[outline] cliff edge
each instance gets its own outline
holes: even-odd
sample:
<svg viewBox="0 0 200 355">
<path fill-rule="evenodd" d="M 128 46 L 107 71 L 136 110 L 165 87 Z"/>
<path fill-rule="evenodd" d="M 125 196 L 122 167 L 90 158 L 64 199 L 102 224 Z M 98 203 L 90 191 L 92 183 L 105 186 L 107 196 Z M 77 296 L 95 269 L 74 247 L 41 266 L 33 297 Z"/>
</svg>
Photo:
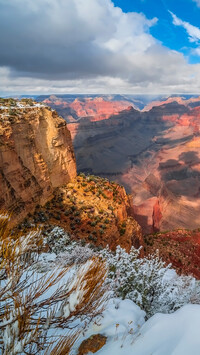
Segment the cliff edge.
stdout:
<svg viewBox="0 0 200 355">
<path fill-rule="evenodd" d="M 33 212 L 36 204 L 43 205 L 53 197 L 53 192 L 56 187 L 69 183 L 76 177 L 76 166 L 73 148 L 70 133 L 67 128 L 66 122 L 59 117 L 57 113 L 42 105 L 24 101 L 6 100 L 1 100 L 0 107 L 0 209 L 6 210 L 12 212 L 12 220 L 13 224 L 20 222 L 29 212 Z"/>
</svg>

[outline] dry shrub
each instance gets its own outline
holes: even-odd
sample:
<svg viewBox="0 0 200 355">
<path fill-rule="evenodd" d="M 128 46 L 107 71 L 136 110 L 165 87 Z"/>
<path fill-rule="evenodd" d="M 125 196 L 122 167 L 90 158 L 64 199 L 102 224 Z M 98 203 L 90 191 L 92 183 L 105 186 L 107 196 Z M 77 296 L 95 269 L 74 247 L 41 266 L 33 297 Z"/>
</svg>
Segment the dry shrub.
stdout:
<svg viewBox="0 0 200 355">
<path fill-rule="evenodd" d="M 38 247 L 41 243 L 41 236 L 39 231 L 35 230 L 25 235 L 20 234 L 11 236 L 7 228 L 9 221 L 9 217 L 5 214 L 1 214 L 0 217 L 0 350 L 3 355 L 17 354 L 21 353 L 30 354 L 51 354 L 68 354 L 72 346 L 79 336 L 80 329 L 76 329 L 78 322 L 74 322 L 79 318 L 83 321 L 89 320 L 102 311 L 105 298 L 105 288 L 106 268 L 104 263 L 96 257 L 89 260 L 78 268 L 71 269 L 68 267 L 57 268 L 53 271 L 48 272 L 44 274 L 39 274 L 34 271 L 33 266 L 37 261 L 39 256 L 38 251 Z M 57 331 L 66 328 L 67 336 L 60 338 L 58 334 L 52 339 L 49 334 L 49 330 L 53 328 Z M 75 327 L 75 332 L 68 331 Z M 68 276 L 69 270 L 73 277 Z"/>
</svg>

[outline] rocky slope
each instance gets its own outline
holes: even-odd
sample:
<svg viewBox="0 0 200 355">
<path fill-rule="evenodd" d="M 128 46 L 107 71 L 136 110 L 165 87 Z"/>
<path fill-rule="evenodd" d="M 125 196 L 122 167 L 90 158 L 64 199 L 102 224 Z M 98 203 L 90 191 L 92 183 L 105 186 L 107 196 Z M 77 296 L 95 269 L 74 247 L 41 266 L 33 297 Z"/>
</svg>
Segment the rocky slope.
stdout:
<svg viewBox="0 0 200 355">
<path fill-rule="evenodd" d="M 53 192 L 56 187 L 66 184 L 73 180 L 76 176 L 76 167 L 74 155 L 70 133 L 66 126 L 66 122 L 58 116 L 56 112 L 52 112 L 49 108 L 31 103 L 31 106 L 25 102 L 18 102 L 5 100 L 1 103 L 0 110 L 0 208 L 12 212 L 13 222 L 19 221 L 29 213 L 34 210 L 36 204 L 45 204 L 49 199 L 53 197 Z"/>
<path fill-rule="evenodd" d="M 69 232 L 70 236 L 76 240 L 81 240 L 83 244 L 89 243 L 95 246 L 104 248 L 108 245 L 113 250 L 119 245 L 129 251 L 133 244 L 136 248 L 143 246 L 143 240 L 141 228 L 134 219 L 133 209 L 130 197 L 126 193 L 124 188 L 115 183 L 99 177 L 80 174 L 73 182 L 54 191 L 54 198 L 43 207 L 37 206 L 33 217 L 29 219 L 28 224 L 25 220 L 25 226 L 41 223 L 45 226 L 45 231 L 51 225 L 57 225 L 63 228 Z M 143 255 L 143 249 L 140 254 Z"/>
<path fill-rule="evenodd" d="M 159 249 L 159 255 L 167 264 L 171 263 L 173 267 L 181 274 L 183 273 L 185 274 L 192 275 L 198 279 L 200 279 L 200 231 L 199 229 L 191 231 L 187 230 L 180 229 L 175 231 L 168 231 L 164 233 L 158 233 L 151 235 L 144 236 L 145 250 L 146 255 L 154 253 Z"/>
</svg>

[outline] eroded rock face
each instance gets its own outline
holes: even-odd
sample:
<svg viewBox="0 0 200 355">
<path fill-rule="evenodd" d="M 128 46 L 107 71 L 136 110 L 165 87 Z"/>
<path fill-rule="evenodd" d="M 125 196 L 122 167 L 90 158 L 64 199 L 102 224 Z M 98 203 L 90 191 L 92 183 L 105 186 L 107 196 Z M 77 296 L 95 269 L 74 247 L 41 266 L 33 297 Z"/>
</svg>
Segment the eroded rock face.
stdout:
<svg viewBox="0 0 200 355">
<path fill-rule="evenodd" d="M 70 182 L 76 177 L 76 166 L 70 133 L 67 128 L 65 121 L 59 117 L 55 111 L 53 112 L 45 107 L 36 105 L 32 107 L 16 107 L 9 111 L 9 108 L 1 107 L 0 114 L 0 209 L 4 209 L 12 212 L 12 222 L 14 224 L 22 220 L 28 213 L 33 211 L 36 204 L 45 204 L 53 195 L 53 190 L 57 187 Z"/>
</svg>

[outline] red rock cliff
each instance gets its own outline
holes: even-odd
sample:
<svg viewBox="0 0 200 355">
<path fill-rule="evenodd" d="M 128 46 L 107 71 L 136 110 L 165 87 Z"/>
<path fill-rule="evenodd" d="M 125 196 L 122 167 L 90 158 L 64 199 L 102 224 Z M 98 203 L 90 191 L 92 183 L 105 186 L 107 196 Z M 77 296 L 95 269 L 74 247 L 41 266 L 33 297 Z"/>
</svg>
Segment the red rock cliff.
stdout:
<svg viewBox="0 0 200 355">
<path fill-rule="evenodd" d="M 0 107 L 0 209 L 12 211 L 14 224 L 22 220 L 28 213 L 33 211 L 36 204 L 45 204 L 53 195 L 53 190 L 57 187 L 70 182 L 76 177 L 76 166 L 70 133 L 67 128 L 65 121 L 58 116 L 56 112 L 40 105 L 29 106 L 17 104 L 15 107 L 10 107 L 5 105 Z"/>
</svg>

